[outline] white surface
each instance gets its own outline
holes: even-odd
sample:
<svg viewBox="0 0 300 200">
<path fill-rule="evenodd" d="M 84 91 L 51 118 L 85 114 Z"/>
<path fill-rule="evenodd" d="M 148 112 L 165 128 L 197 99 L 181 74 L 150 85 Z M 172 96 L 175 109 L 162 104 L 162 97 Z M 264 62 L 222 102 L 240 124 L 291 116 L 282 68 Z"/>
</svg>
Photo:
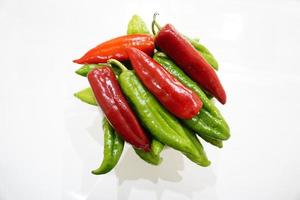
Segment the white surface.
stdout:
<svg viewBox="0 0 300 200">
<path fill-rule="evenodd" d="M 0 0 L 0 67 L 1 71 L 0 88 L 0 200 L 17 200 L 21 199 L 42 200 L 62 199 L 67 200 L 88 200 L 99 199 L 120 200 L 133 199 L 188 200 L 192 199 L 219 200 L 300 200 L 300 130 L 299 126 L 300 100 L 299 88 L 300 84 L 299 48 L 300 42 L 300 1 L 217 1 L 137 1 L 69 1 L 49 0 L 45 1 L 31 0 Z M 98 110 L 75 99 L 72 94 L 88 85 L 87 80 L 74 74 L 74 70 L 80 66 L 70 62 L 83 54 L 88 49 L 105 40 L 125 33 L 128 20 L 135 13 L 140 14 L 149 24 L 154 11 L 160 12 L 159 20 L 161 24 L 171 22 L 184 33 L 201 39 L 216 56 L 220 64 L 219 74 L 228 93 L 228 102 L 222 110 L 230 125 L 232 132 L 232 137 L 221 150 L 205 144 L 207 153 L 213 164 L 207 168 L 198 167 L 177 152 L 168 150 L 163 153 L 164 161 L 160 167 L 153 167 L 139 160 L 132 150 L 127 146 L 116 169 L 107 175 L 94 177 L 89 171 L 98 166 L 102 158 L 101 115 Z"/>
</svg>

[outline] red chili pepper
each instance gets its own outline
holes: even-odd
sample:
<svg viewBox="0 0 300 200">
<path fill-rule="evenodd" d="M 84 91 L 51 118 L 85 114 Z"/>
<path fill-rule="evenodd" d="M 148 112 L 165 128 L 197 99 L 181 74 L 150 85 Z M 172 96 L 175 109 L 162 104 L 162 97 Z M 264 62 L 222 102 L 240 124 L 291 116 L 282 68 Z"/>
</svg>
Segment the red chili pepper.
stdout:
<svg viewBox="0 0 300 200">
<path fill-rule="evenodd" d="M 137 75 L 143 83 L 149 90 L 165 107 L 168 110 L 176 116 L 183 119 L 190 119 L 197 114 L 200 110 L 202 106 L 202 102 L 199 98 L 193 91 L 186 87 L 173 76 L 164 68 L 145 53 L 133 47 L 128 47 L 130 48 L 126 48 L 130 61 Z"/>
<path fill-rule="evenodd" d="M 122 92 L 114 74 L 110 68 L 105 66 L 105 67 L 98 68 L 91 71 L 88 75 L 88 79 L 98 104 L 102 109 L 107 118 L 116 131 L 123 139 L 131 144 L 137 148 L 141 148 L 145 151 L 150 151 L 150 146 L 148 138 L 139 123 L 136 117 L 131 109 L 122 93 Z"/>
<path fill-rule="evenodd" d="M 150 55 L 152 55 L 154 50 L 154 40 L 153 36 L 146 34 L 134 34 L 130 35 L 127 35 L 118 37 L 105 42 L 88 51 L 84 56 L 79 59 L 72 61 L 79 64 L 92 64 L 103 63 L 107 61 L 109 59 L 116 59 L 120 61 L 128 60 L 128 56 L 125 50 L 125 47 L 131 46 L 139 49 Z"/>
<path fill-rule="evenodd" d="M 216 73 L 212 68 L 205 60 L 189 42 L 178 32 L 176 30 L 171 24 L 167 24 L 160 30 L 155 40 L 155 44 L 165 52 L 169 56 L 195 81 L 212 95 L 216 97 L 222 104 L 226 104 L 226 94 L 220 82 Z"/>
</svg>

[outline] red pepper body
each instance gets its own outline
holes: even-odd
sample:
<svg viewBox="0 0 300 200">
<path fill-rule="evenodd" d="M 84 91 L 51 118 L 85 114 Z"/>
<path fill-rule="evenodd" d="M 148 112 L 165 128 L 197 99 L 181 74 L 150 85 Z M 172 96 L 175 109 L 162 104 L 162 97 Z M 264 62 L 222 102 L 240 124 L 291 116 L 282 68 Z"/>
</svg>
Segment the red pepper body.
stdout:
<svg viewBox="0 0 300 200">
<path fill-rule="evenodd" d="M 226 94 L 224 89 L 220 82 L 216 73 L 212 68 L 205 60 L 187 40 L 186 40 L 172 25 L 168 24 L 162 28 L 158 34 L 155 40 L 155 44 L 164 52 L 169 56 L 195 81 L 212 95 L 216 97 L 222 104 L 226 104 Z"/>
<path fill-rule="evenodd" d="M 116 59 L 120 61 L 123 61 L 128 60 L 128 56 L 125 50 L 125 47 L 131 46 L 139 49 L 150 55 L 152 55 L 154 50 L 154 40 L 153 36 L 146 34 L 134 34 L 130 35 L 127 35 L 115 38 L 105 42 L 88 51 L 82 58 L 72 61 L 79 64 L 92 64 L 103 63 L 107 61 L 109 59 Z"/>
<path fill-rule="evenodd" d="M 140 125 L 136 117 L 131 109 L 122 93 L 114 74 L 109 67 L 104 67 L 92 70 L 88 75 L 88 79 L 98 104 L 102 109 L 105 115 L 118 134 L 125 140 L 137 148 L 141 148 L 145 151 L 150 151 L 150 146 L 149 141 L 147 136 Z"/>
<path fill-rule="evenodd" d="M 164 68 L 145 53 L 135 48 L 130 47 L 126 49 L 131 63 L 137 75 L 141 80 L 142 82 L 149 90 L 160 102 L 166 109 L 176 116 L 183 119 L 190 119 L 197 114 L 200 110 L 202 106 L 202 102 L 199 98 L 193 91 L 186 87 L 173 76 Z"/>
</svg>

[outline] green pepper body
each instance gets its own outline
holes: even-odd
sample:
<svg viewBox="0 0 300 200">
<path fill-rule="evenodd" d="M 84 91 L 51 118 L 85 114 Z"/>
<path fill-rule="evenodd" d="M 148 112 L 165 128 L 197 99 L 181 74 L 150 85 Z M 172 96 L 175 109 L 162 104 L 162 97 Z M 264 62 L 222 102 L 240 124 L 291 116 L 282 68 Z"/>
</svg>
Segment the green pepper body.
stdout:
<svg viewBox="0 0 300 200">
<path fill-rule="evenodd" d="M 133 15 L 131 19 L 128 24 L 127 30 L 127 34 L 150 34 L 150 33 L 145 23 L 142 18 L 137 15 Z"/>
<path fill-rule="evenodd" d="M 183 123 L 189 128 L 201 136 L 202 135 L 211 138 L 219 140 L 227 140 L 230 136 L 230 131 L 228 126 L 226 122 L 218 110 L 212 102 L 207 97 L 201 88 L 182 71 L 175 63 L 165 56 L 165 54 L 159 53 L 155 53 L 154 58 L 160 64 L 175 77 L 186 86 L 193 90 L 199 96 L 203 103 L 203 106 L 199 114 L 191 119 L 187 120 L 182 120 Z"/>
<path fill-rule="evenodd" d="M 105 117 L 103 120 L 104 141 L 104 150 L 103 154 L 104 154 L 103 160 L 99 168 L 92 171 L 93 174 L 98 175 L 107 173 L 113 169 L 116 165 L 118 162 L 123 150 L 124 144 L 124 140 L 117 134 L 115 132 Z"/>
<path fill-rule="evenodd" d="M 216 70 L 217 70 L 219 69 L 218 64 L 217 62 L 213 56 L 209 54 L 203 53 L 198 49 L 197 49 L 199 52 L 208 63 Z"/>
<path fill-rule="evenodd" d="M 206 157 L 205 153 L 203 149 L 203 147 L 196 135 L 191 132 L 191 131 L 184 127 L 184 132 L 185 130 L 186 134 L 190 139 L 196 148 L 199 153 L 199 154 L 203 155 L 203 153 L 205 157 Z M 189 159 L 196 163 L 202 163 L 203 158 L 201 156 L 200 158 L 186 153 L 184 153 Z M 210 164 L 210 160 L 209 162 L 208 160 L 209 164 L 208 162 L 207 166 Z"/>
<path fill-rule="evenodd" d="M 207 142 L 219 148 L 222 148 L 223 147 L 223 143 L 222 140 L 220 140 L 208 137 L 207 136 L 202 134 L 200 137 Z"/>
<path fill-rule="evenodd" d="M 121 73 L 118 79 L 123 92 L 127 99 L 132 103 L 133 107 L 142 123 L 156 139 L 165 144 L 175 149 L 183 152 L 190 159 L 198 164 L 202 166 L 208 166 L 210 163 L 207 158 L 203 149 L 200 151 L 195 145 L 194 141 L 192 141 L 184 128 L 175 117 L 168 113 L 158 102 L 150 92 L 149 93 L 139 80 L 133 71 L 127 70 Z"/>
<path fill-rule="evenodd" d="M 218 70 L 218 63 L 217 61 L 212 54 L 204 45 L 200 44 L 198 39 L 191 39 L 187 37 L 186 37 L 189 41 L 195 48 L 212 67 L 216 70 Z"/>
</svg>

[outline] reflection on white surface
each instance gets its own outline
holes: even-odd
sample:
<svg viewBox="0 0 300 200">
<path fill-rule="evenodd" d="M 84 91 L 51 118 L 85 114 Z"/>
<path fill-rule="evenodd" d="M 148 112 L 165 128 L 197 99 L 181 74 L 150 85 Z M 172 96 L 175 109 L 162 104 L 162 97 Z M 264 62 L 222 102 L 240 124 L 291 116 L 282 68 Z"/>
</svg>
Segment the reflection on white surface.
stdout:
<svg viewBox="0 0 300 200">
<path fill-rule="evenodd" d="M 164 157 L 161 165 L 157 166 L 153 166 L 146 163 L 139 158 L 130 147 L 124 154 L 119 166 L 115 171 L 118 178 L 119 185 L 121 185 L 125 182 L 140 179 L 144 179 L 148 180 L 153 183 L 157 183 L 159 179 L 174 182 L 179 182 L 182 178 L 178 171 L 184 170 L 183 158 L 178 152 L 165 150 L 162 154 L 167 154 L 162 156 Z M 131 164 L 136 163 L 133 165 Z"/>
<path fill-rule="evenodd" d="M 179 152 L 169 149 L 165 150 L 162 154 L 163 158 L 163 163 L 159 166 L 152 166 L 140 160 L 131 149 L 127 151 L 115 172 L 118 179 L 118 199 L 129 199 L 130 195 L 133 191 L 144 190 L 155 195 L 155 199 L 162 199 L 163 195 L 168 192 L 177 195 L 184 195 L 184 198 L 193 198 L 195 192 L 199 192 L 204 189 L 213 186 L 216 182 L 216 178 L 211 169 L 201 169 L 193 176 L 193 182 L 183 176 L 181 171 L 185 170 L 183 156 Z M 140 184 L 133 184 L 139 179 Z"/>
</svg>

